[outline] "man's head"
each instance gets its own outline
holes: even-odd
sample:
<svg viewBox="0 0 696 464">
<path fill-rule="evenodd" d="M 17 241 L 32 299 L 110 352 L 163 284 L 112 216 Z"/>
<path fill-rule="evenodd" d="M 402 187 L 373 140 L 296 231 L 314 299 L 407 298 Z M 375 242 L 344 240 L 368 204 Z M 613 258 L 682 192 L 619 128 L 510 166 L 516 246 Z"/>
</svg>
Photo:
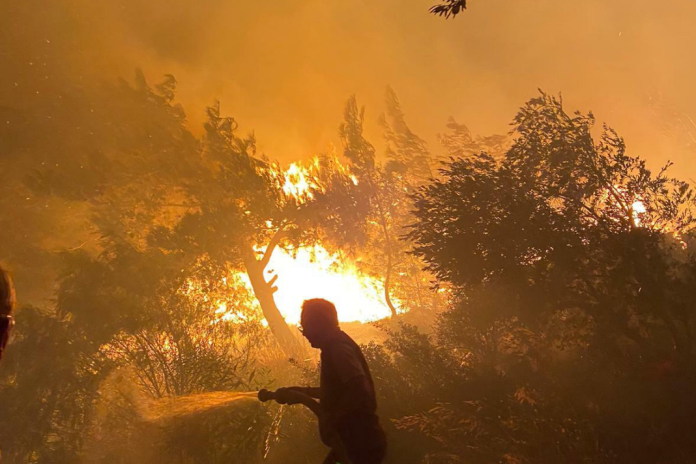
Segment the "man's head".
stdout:
<svg viewBox="0 0 696 464">
<path fill-rule="evenodd" d="M 13 284 L 7 271 L 0 267 L 0 360 L 9 339 L 9 334 L 13 324 L 12 314 L 14 310 L 15 302 L 15 296 Z"/>
<path fill-rule="evenodd" d="M 303 334 L 314 348 L 321 348 L 334 334 L 340 330 L 338 321 L 337 312 L 334 304 L 324 299 L 317 299 L 304 300 L 302 307 L 301 320 L 301 328 Z"/>
</svg>

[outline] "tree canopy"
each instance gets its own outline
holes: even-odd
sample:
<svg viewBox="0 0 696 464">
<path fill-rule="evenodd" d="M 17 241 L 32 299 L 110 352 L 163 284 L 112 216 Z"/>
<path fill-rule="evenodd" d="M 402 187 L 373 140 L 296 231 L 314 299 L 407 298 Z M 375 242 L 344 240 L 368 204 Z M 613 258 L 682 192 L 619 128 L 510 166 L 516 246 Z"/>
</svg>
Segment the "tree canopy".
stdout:
<svg viewBox="0 0 696 464">
<path fill-rule="evenodd" d="M 80 86 L 65 78 L 54 88 L 42 81 L 36 107 L 15 103 L 0 109 L 10 122 L 1 128 L 3 188 L 0 251 L 15 270 L 23 302 L 9 355 L 0 368 L 0 413 L 0 442 L 7 462 L 74 462 L 89 454 L 87 462 L 118 463 L 131 456 L 115 444 L 147 433 L 135 404 L 218 390 L 252 390 L 285 382 L 315 382 L 316 367 L 294 329 L 283 318 L 276 298 L 277 272 L 269 264 L 272 253 L 317 245 L 355 260 L 360 271 L 377 281 L 393 318 L 381 323 L 386 341 L 364 347 L 377 382 L 395 461 L 410 463 L 634 462 L 690 462 L 696 405 L 690 392 L 696 372 L 694 337 L 694 192 L 690 184 L 672 177 L 670 165 L 654 171 L 644 159 L 629 155 L 623 139 L 609 127 L 596 128 L 594 115 L 566 112 L 561 99 L 542 93 L 519 109 L 510 136 L 477 136 L 452 117 L 437 139 L 442 147 L 429 145 L 411 126 L 395 92 L 388 88 L 380 123 L 386 148 L 381 152 L 364 134 L 365 112 L 355 96 L 348 99 L 337 131 L 341 147 L 284 167 L 256 149 L 255 134 L 241 134 L 236 121 L 215 104 L 208 108 L 201 136 L 190 131 L 183 109 L 174 103 L 175 79 L 170 75 L 154 86 L 139 72 L 133 81 Z M 285 438 L 288 433 L 311 449 L 311 421 L 300 413 L 251 407 L 165 430 L 163 448 L 174 452 L 182 462 L 224 462 L 241 455 L 253 462 L 304 462 Z M 168 453 L 156 453 L 147 460 L 168 462 Z"/>
<path fill-rule="evenodd" d="M 596 142 L 592 136 L 593 115 L 567 114 L 560 100 L 543 93 L 523 106 L 515 119 L 514 142 L 501 159 L 482 153 L 451 159 L 442 169 L 440 177 L 414 194 L 416 220 L 411 231 L 415 251 L 451 293 L 451 307 L 440 316 L 434 336 L 428 337 L 408 329 L 393 340 L 395 369 L 409 369 L 411 396 L 428 395 L 433 399 L 427 411 L 404 416 L 398 427 L 425 434 L 435 440 L 429 457 L 440 462 L 557 462 L 572 459 L 576 462 L 687 462 L 695 451 L 690 437 L 696 405 L 688 389 L 694 380 L 696 353 L 692 335 L 696 316 L 692 286 L 696 262 L 693 246 L 695 193 L 689 184 L 668 176 L 668 166 L 653 173 L 642 159 L 627 155 L 623 140 L 606 126 Z"/>
</svg>

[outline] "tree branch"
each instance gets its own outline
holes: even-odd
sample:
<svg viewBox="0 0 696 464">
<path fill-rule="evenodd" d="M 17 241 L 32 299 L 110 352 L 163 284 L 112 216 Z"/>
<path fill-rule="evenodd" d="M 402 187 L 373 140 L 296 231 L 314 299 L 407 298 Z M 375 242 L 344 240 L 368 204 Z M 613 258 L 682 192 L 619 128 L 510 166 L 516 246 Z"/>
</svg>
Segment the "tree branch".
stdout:
<svg viewBox="0 0 696 464">
<path fill-rule="evenodd" d="M 265 269 L 269 262 L 273 252 L 282 240 L 288 235 L 286 230 L 286 226 L 282 225 L 276 232 L 271 239 L 265 251 L 263 256 L 259 262 L 261 269 Z"/>
</svg>

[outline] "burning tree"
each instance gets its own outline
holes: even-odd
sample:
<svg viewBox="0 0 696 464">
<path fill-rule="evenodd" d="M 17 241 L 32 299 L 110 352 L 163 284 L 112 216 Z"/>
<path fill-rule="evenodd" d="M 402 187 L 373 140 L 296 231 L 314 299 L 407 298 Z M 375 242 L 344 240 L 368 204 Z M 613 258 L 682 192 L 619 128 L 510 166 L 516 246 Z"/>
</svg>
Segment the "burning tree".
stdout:
<svg viewBox="0 0 696 464">
<path fill-rule="evenodd" d="M 122 81 L 93 97 L 103 105 L 90 112 L 91 103 L 80 101 L 79 109 L 91 117 L 71 132 L 63 147 L 60 127 L 52 131 L 59 152 L 77 152 L 68 163 L 41 163 L 47 147 L 21 138 L 27 167 L 21 190 L 37 204 L 59 203 L 62 209 L 56 214 L 71 225 L 57 243 L 62 252 L 51 255 L 51 260 L 61 263 L 55 302 L 40 310 L 24 310 L 27 331 L 19 330 L 15 339 L 18 363 L 6 362 L 10 369 L 2 376 L 3 410 L 14 417 L 34 417 L 35 424 L 4 450 L 19 461 L 32 454 L 53 455 L 60 448 L 67 457 L 79 452 L 81 431 L 88 426 L 89 411 L 102 381 L 114 367 L 129 365 L 135 372 L 134 378 L 149 396 L 183 395 L 215 389 L 253 388 L 268 378 L 259 378 L 256 359 L 276 339 L 286 356 L 296 357 L 304 349 L 276 303 L 276 276 L 269 275 L 271 259 L 281 249 L 294 254 L 303 247 L 321 245 L 329 254 L 337 250 L 366 256 L 372 281 L 382 280 L 385 270 L 396 276 L 384 283 L 387 298 L 392 287 L 401 291 L 407 270 L 398 262 L 406 207 L 401 173 L 391 173 L 375 161 L 374 149 L 362 137 L 362 119 L 354 102 L 348 105 L 342 136 L 347 163 L 330 153 L 313 159 L 308 165 L 295 164 L 286 169 L 256 153 L 254 136 L 239 137 L 234 119 L 221 116 L 219 106 L 209 108 L 205 136 L 199 140 L 186 129 L 184 110 L 172 103 L 175 82 L 172 76 L 152 88 L 139 72 L 133 86 Z M 42 391 L 30 387 L 57 365 L 61 370 Z M 37 355 L 47 345 L 52 352 L 65 353 L 59 365 Z M 262 337 L 261 318 L 265 319 L 274 337 Z M 226 313 L 239 317 L 233 325 L 218 321 Z M 13 224 L 12 240 L 21 240 L 22 229 Z M 27 369 L 14 376 L 21 363 L 36 366 L 38 371 Z M 263 317 L 254 319 L 255 298 Z M 72 404 L 70 411 L 62 411 L 60 404 Z M 398 304 L 389 300 L 393 314 Z M 52 229 L 44 224 L 42 235 Z"/>
<path fill-rule="evenodd" d="M 384 297 L 393 317 L 399 313 L 394 298 L 401 301 L 402 310 L 418 308 L 432 309 L 438 303 L 432 298 L 437 296 L 429 291 L 431 276 L 422 271 L 422 262 L 411 253 L 411 243 L 404 238 L 413 219 L 411 212 L 413 205 L 408 194 L 431 178 L 438 160 L 430 154 L 424 141 L 410 130 L 395 92 L 389 87 L 386 93 L 387 112 L 380 119 L 388 145 L 384 163 L 377 162 L 375 148 L 363 135 L 365 107 L 359 107 L 354 96 L 349 99 L 344 109 L 344 119 L 339 131 L 345 156 L 356 179 L 355 189 L 368 207 L 365 213 L 364 226 L 364 242 L 360 244 L 368 272 L 383 281 Z"/>
<path fill-rule="evenodd" d="M 396 143 L 389 153 L 390 161 L 383 166 L 377 163 L 373 146 L 363 137 L 364 108 L 359 110 L 354 96 L 347 102 L 340 131 L 346 164 L 330 153 L 316 158 L 307 166 L 293 163 L 286 172 L 263 156 L 256 156 L 254 135 L 241 138 L 236 134 L 237 125 L 233 118 L 221 116 L 219 106 L 209 108 L 202 158 L 206 167 L 206 181 L 189 184 L 192 209 L 171 232 L 181 247 L 209 256 L 233 269 L 243 269 L 268 324 L 286 354 L 293 356 L 298 353 L 298 342 L 282 315 L 274 298 L 277 275 L 267 278 L 271 258 L 278 247 L 294 250 L 318 244 L 345 254 L 353 253 L 366 255 L 370 274 L 384 279 L 384 298 L 393 316 L 398 313 L 390 292 L 395 280 L 403 291 L 409 279 L 415 279 L 419 294 L 427 293 L 428 277 L 420 271 L 419 261 L 409 254 L 409 246 L 403 240 L 410 217 L 410 202 L 406 193 L 428 177 L 433 162 L 422 141 L 408 129 L 394 92 L 390 90 L 388 100 L 393 129 L 386 124 L 388 137 Z"/>
<path fill-rule="evenodd" d="M 294 164 L 287 173 L 264 157 L 256 156 L 254 136 L 241 138 L 236 135 L 237 124 L 232 118 L 220 116 L 219 105 L 209 108 L 202 159 L 207 169 L 205 179 L 198 179 L 187 186 L 191 197 L 191 209 L 175 227 L 161 231 L 170 241 L 196 254 L 206 255 L 217 262 L 233 269 L 244 269 L 268 325 L 286 354 L 294 357 L 300 353 L 301 347 L 282 315 L 274 298 L 276 277 L 266 278 L 269 263 L 274 252 L 279 247 L 298 249 L 318 242 L 323 233 L 342 243 L 359 240 L 363 221 L 360 194 L 354 189 L 355 182 L 348 169 L 334 158 L 327 156 L 319 160 L 309 169 Z"/>
</svg>

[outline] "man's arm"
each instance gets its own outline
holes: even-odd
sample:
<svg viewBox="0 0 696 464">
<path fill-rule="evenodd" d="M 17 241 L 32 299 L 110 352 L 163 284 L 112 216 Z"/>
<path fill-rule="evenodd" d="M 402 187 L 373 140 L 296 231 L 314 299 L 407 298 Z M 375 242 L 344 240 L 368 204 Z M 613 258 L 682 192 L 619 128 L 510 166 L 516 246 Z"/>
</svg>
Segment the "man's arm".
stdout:
<svg viewBox="0 0 696 464">
<path fill-rule="evenodd" d="M 321 399 L 320 388 L 318 387 L 309 387 L 293 386 L 291 387 L 284 387 L 289 390 L 296 391 L 316 399 Z"/>
</svg>

